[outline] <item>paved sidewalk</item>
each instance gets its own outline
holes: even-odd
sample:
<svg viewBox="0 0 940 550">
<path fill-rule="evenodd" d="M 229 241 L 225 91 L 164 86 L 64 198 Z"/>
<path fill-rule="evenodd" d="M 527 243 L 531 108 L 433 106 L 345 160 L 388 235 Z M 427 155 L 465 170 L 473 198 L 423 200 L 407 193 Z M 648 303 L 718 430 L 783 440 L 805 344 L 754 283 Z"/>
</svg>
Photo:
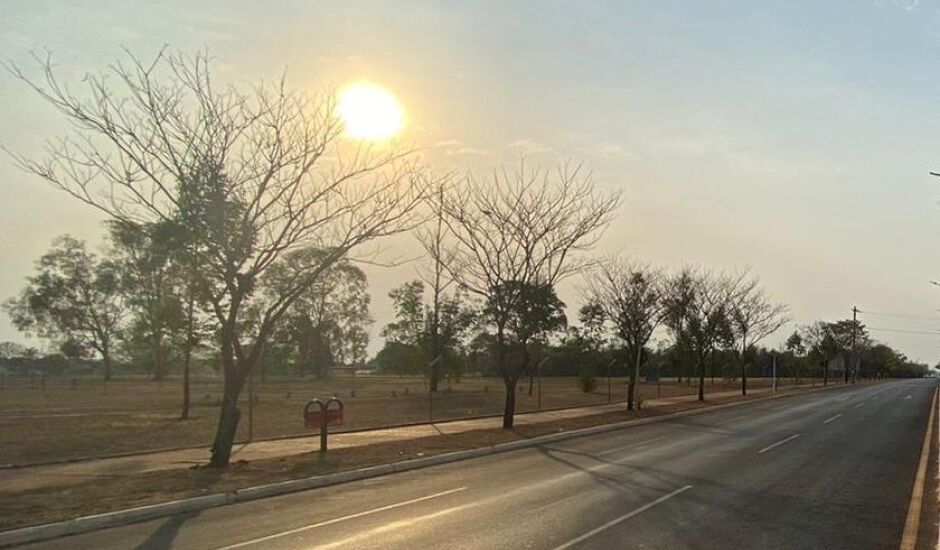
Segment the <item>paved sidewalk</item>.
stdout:
<svg viewBox="0 0 940 550">
<path fill-rule="evenodd" d="M 192 448 L 180 450 L 145 453 L 111 458 L 91 459 L 65 463 L 22 467 L 0 470 L 0 491 L 18 491 L 85 482 L 93 478 L 126 477 L 146 472 L 187 468 L 208 462 L 210 454 L 208 448 Z M 330 434 L 330 449 L 343 448 L 414 439 L 430 436 L 502 427 L 502 417 L 488 417 L 345 433 Z M 305 437 L 263 441 L 237 445 L 233 451 L 232 460 L 254 460 L 274 458 L 309 452 L 319 447 L 319 435 Z M 624 403 L 616 403 L 558 410 L 516 414 L 515 424 L 520 425 L 547 422 L 557 419 L 595 415 L 624 409 Z M 697 395 L 685 395 L 668 398 L 644 400 L 642 407 L 646 409 L 695 400 Z M 739 390 L 706 394 L 709 399 L 739 395 Z M 770 388 L 749 389 L 749 395 L 768 393 Z"/>
</svg>

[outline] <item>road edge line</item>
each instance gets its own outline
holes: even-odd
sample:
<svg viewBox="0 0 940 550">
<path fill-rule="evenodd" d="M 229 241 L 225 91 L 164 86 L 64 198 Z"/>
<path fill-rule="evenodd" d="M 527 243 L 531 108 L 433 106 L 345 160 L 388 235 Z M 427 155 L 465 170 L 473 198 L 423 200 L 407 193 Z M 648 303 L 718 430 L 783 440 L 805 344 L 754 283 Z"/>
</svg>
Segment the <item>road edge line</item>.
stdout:
<svg viewBox="0 0 940 550">
<path fill-rule="evenodd" d="M 912 550 L 916 548 L 919 533 L 921 512 L 926 476 L 926 471 L 930 450 L 930 446 L 933 430 L 933 425 L 938 393 L 940 388 L 935 387 L 931 404 L 926 431 L 915 479 L 908 511 L 899 548 L 901 550 Z"/>
<path fill-rule="evenodd" d="M 0 548 L 19 545 L 126 525 L 179 514 L 203 510 L 231 504 L 272 497 L 381 476 L 491 455 L 587 436 L 610 432 L 635 426 L 663 422 L 676 418 L 697 415 L 734 407 L 837 389 L 860 388 L 865 386 L 831 385 L 805 391 L 765 396 L 753 399 L 713 405 L 620 422 L 566 431 L 484 447 L 445 453 L 434 456 L 407 460 L 319 476 L 284 481 L 226 492 L 154 504 L 0 532 Z"/>
</svg>

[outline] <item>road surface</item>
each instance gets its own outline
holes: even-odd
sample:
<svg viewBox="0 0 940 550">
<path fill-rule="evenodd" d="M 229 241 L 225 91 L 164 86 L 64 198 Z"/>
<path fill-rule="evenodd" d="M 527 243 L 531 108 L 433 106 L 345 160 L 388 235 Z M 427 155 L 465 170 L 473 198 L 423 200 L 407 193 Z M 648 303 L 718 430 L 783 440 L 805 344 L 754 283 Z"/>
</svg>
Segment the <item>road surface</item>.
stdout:
<svg viewBox="0 0 940 550">
<path fill-rule="evenodd" d="M 488 457 L 90 533 L 37 544 L 29 548 L 252 549 L 312 548 L 447 549 L 690 548 L 713 549 L 789 548 L 864 549 L 897 548 L 905 520 L 936 380 L 911 380 L 846 388 L 761 402 Z"/>
</svg>

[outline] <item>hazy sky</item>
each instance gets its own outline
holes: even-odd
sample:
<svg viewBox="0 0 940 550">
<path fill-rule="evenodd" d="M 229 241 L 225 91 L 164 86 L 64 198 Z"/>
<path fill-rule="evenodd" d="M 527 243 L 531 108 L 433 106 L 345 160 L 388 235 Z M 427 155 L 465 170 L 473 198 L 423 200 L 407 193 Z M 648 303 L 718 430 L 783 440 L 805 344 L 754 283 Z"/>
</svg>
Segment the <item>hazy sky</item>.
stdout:
<svg viewBox="0 0 940 550">
<path fill-rule="evenodd" d="M 543 164 L 570 158 L 584 160 L 594 171 L 599 187 L 625 189 L 625 204 L 598 248 L 598 253 L 618 252 L 668 267 L 693 262 L 717 269 L 751 267 L 774 296 L 791 305 L 795 323 L 847 317 L 851 308 L 923 317 L 940 317 L 940 289 L 927 283 L 940 275 L 940 262 L 935 245 L 940 227 L 940 180 L 926 174 L 940 165 L 940 2 L 911 0 L 678 2 L 383 2 L 55 2 L 0 1 L 0 55 L 27 66 L 29 51 L 51 49 L 64 76 L 74 79 L 121 56 L 121 46 L 150 57 L 164 44 L 187 51 L 209 47 L 221 78 L 247 83 L 278 76 L 286 67 L 292 85 L 317 90 L 364 78 L 395 91 L 407 111 L 406 140 L 424 148 L 435 169 L 486 169 L 526 156 Z M 0 298 L 18 293 L 33 263 L 55 236 L 66 232 L 99 244 L 103 238 L 99 215 L 0 160 L 0 185 L 5 207 L 0 219 Z M 64 129 L 55 113 L 6 74 L 0 76 L 0 144 L 29 154 Z M 413 265 L 389 270 L 369 268 L 376 330 L 390 319 L 389 289 L 415 274 Z M 872 334 L 920 360 L 937 362 L 940 337 L 879 332 Z M 870 327 L 912 330 L 940 330 L 940 320 L 862 315 Z M 562 286 L 562 299 L 577 306 L 578 280 Z M 5 317 L 0 322 L 0 340 L 22 340 Z M 769 343 L 775 344 L 794 328 L 792 323 Z M 406 255 L 407 239 L 393 243 Z"/>
</svg>

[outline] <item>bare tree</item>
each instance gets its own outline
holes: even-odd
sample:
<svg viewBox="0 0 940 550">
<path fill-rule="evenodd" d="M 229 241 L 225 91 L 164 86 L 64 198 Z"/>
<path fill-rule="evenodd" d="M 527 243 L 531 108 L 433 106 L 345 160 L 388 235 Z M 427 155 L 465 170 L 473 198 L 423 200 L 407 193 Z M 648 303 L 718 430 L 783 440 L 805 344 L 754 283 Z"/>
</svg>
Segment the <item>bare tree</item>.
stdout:
<svg viewBox="0 0 940 550">
<path fill-rule="evenodd" d="M 285 81 L 241 88 L 216 82 L 211 76 L 209 56 L 204 52 L 192 56 L 162 52 L 147 64 L 132 56 L 112 64 L 106 73 L 85 75 L 86 97 L 80 98 L 58 80 L 49 57 L 37 59 L 43 76 L 33 80 L 11 63 L 5 67 L 64 115 L 74 128 L 71 136 L 48 144 L 46 158 L 39 160 L 13 155 L 20 167 L 117 220 L 141 223 L 171 221 L 186 229 L 201 277 L 205 279 L 210 309 L 218 322 L 224 391 L 210 465 L 227 466 L 239 421 L 238 397 L 273 330 L 291 304 L 331 266 L 365 242 L 413 228 L 416 212 L 432 182 L 409 153 L 392 147 L 379 150 L 341 140 L 342 126 L 335 114 L 332 95 L 313 97 L 288 90 Z M 311 247 L 327 252 L 295 270 L 279 296 L 263 303 L 257 322 L 243 322 L 244 313 L 258 301 L 256 290 L 264 273 L 290 251 Z"/>
<path fill-rule="evenodd" d="M 441 258 L 446 250 L 448 261 L 440 263 L 463 288 L 482 297 L 487 306 L 487 316 L 495 331 L 497 367 L 502 374 L 506 390 L 503 427 L 513 427 L 517 381 L 530 368 L 526 342 L 521 342 L 522 358 L 521 364 L 510 364 L 507 357 L 507 330 L 514 314 L 531 310 L 536 298 L 529 289 L 551 288 L 561 279 L 583 268 L 587 262 L 575 258 L 575 254 L 591 247 L 608 224 L 620 202 L 620 191 L 602 195 L 595 190 L 591 174 L 578 165 L 564 164 L 552 171 L 528 169 L 523 161 L 517 171 L 499 170 L 489 180 L 481 181 L 469 174 L 461 184 L 446 190 L 443 199 L 444 222 L 451 238 L 448 246 L 437 254 Z"/>
<path fill-rule="evenodd" d="M 755 345 L 778 329 L 789 320 L 787 306 L 782 304 L 773 304 L 760 284 L 759 279 L 744 272 L 730 280 L 730 318 L 735 350 L 741 371 L 741 387 L 742 395 L 747 395 L 747 369 L 749 362 L 748 352 Z"/>
<path fill-rule="evenodd" d="M 603 309 L 605 317 L 611 321 L 616 328 L 618 336 L 623 340 L 635 360 L 629 377 L 627 410 L 639 409 L 639 374 L 644 348 L 666 313 L 664 295 L 665 286 L 661 272 L 647 265 L 630 263 L 621 259 L 613 259 L 602 263 L 600 269 L 588 276 L 589 293 L 588 302 L 597 304 Z"/>
<path fill-rule="evenodd" d="M 446 290 L 456 282 L 444 266 L 454 261 L 453 252 L 446 248 L 447 229 L 444 218 L 444 200 L 446 187 L 442 184 L 428 200 L 433 216 L 428 225 L 419 229 L 417 233 L 418 239 L 432 261 L 431 269 L 421 271 L 422 280 L 429 285 L 431 292 L 430 314 L 427 320 L 428 335 L 429 367 L 428 378 L 430 391 L 437 392 L 441 369 L 441 358 L 445 350 L 444 340 L 442 336 L 441 323 L 442 307 L 446 300 Z"/>
<path fill-rule="evenodd" d="M 733 338 L 730 319 L 730 299 L 732 286 L 727 277 L 687 266 L 668 280 L 665 293 L 665 321 L 677 342 L 682 342 L 692 355 L 699 380 L 698 385 L 698 401 L 704 401 L 704 385 L 706 369 L 715 351 L 730 342 Z"/>
</svg>

